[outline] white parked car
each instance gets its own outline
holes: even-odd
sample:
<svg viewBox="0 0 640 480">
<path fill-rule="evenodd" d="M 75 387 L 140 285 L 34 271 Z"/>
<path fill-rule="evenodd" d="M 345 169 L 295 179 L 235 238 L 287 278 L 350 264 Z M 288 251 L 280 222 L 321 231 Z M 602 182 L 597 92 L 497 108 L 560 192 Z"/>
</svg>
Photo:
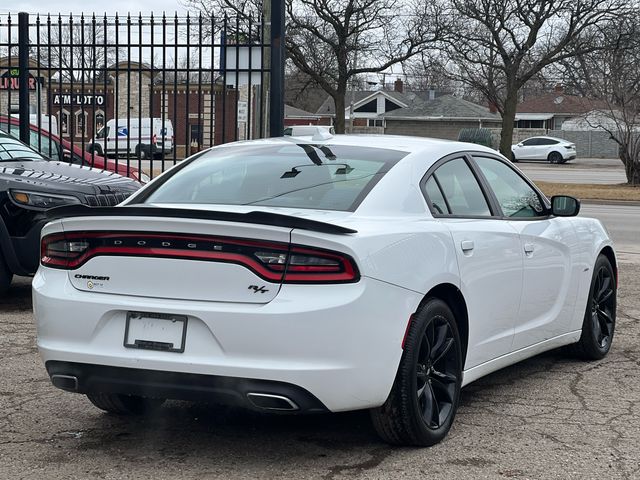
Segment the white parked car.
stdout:
<svg viewBox="0 0 640 480">
<path fill-rule="evenodd" d="M 224 402 L 261 410 L 297 413 L 370 409 L 376 430 L 387 442 L 409 445 L 432 445 L 445 437 L 454 419 L 462 387 L 489 373 L 550 349 L 571 344 L 584 359 L 601 359 L 610 349 L 616 318 L 616 260 L 611 240 L 598 220 L 578 217 L 579 201 L 562 195 L 548 200 L 512 163 L 489 148 L 464 143 L 409 137 L 340 135 L 311 143 L 291 138 L 257 140 L 219 146 L 186 159 L 117 207 L 95 208 L 72 206 L 54 211 L 42 234 L 41 266 L 32 283 L 38 347 L 54 386 L 86 395 L 98 408 L 119 414 L 140 413 L 159 406 L 165 398 Z"/>
<path fill-rule="evenodd" d="M 166 155 L 171 155 L 173 151 L 174 134 L 171 120 L 159 118 L 121 118 L 108 120 L 105 126 L 98 131 L 93 139 L 87 146 L 87 151 L 103 156 L 115 155 L 119 156 L 134 155 L 142 159 L 148 159 L 154 157 L 162 158 Z"/>
<path fill-rule="evenodd" d="M 517 162 L 521 160 L 542 160 L 557 164 L 564 163 L 570 160 L 575 159 L 577 154 L 575 144 L 562 139 L 551 137 L 541 136 L 539 137 L 532 137 L 512 146 L 512 161 Z"/>
</svg>

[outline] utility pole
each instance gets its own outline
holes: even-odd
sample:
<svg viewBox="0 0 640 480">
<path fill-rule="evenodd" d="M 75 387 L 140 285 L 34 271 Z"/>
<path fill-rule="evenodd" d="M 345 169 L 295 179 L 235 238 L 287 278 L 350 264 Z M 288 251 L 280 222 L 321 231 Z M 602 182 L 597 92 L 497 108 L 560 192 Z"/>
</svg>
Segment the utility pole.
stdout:
<svg viewBox="0 0 640 480">
<path fill-rule="evenodd" d="M 353 133 L 353 126 L 354 108 L 355 98 L 354 81 L 355 75 L 351 77 L 350 85 L 351 84 L 350 100 L 349 115 L 349 133 Z M 358 43 L 358 38 L 356 34 L 354 41 L 355 42 L 353 65 L 354 71 L 357 67 Z M 356 14 L 356 29 L 359 22 L 359 18 L 360 10 Z"/>
<path fill-rule="evenodd" d="M 30 131 L 29 127 L 30 121 L 29 92 L 29 14 L 24 12 L 18 12 L 18 45 L 19 49 L 18 53 L 19 69 L 19 128 L 20 140 L 28 145 L 29 143 Z"/>
<path fill-rule="evenodd" d="M 285 59 L 285 5 L 284 0 L 270 0 L 271 4 L 270 33 L 271 62 L 270 69 L 270 96 L 269 135 L 272 137 L 278 137 L 283 135 L 284 129 L 284 81 Z"/>
</svg>

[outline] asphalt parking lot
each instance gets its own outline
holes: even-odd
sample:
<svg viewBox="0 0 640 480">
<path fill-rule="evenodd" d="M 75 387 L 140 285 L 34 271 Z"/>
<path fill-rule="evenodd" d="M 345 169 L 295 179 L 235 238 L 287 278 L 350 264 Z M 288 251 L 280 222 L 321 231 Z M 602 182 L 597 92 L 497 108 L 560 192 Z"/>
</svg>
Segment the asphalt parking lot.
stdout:
<svg viewBox="0 0 640 480">
<path fill-rule="evenodd" d="M 640 479 L 640 250 L 636 237 L 640 220 L 640 207 L 584 205 L 582 214 L 603 219 L 619 249 L 620 277 L 618 324 L 612 352 L 605 360 L 586 364 L 555 350 L 483 378 L 464 389 L 460 409 L 450 436 L 441 444 L 429 449 L 393 448 L 379 442 L 365 412 L 302 417 L 263 415 L 200 404 L 169 402 L 151 419 L 124 419 L 102 413 L 81 396 L 53 389 L 37 354 L 31 308 L 29 279 L 19 279 L 7 300 L 0 300 L 0 346 L 3 351 L 0 374 L 0 479 L 98 478 L 111 479 L 271 478 L 314 479 L 392 478 L 469 479 L 584 479 Z M 616 167 L 593 159 L 569 166 L 526 164 L 524 170 L 570 174 L 577 169 L 591 176 Z"/>
<path fill-rule="evenodd" d="M 153 417 L 146 419 L 124 419 L 99 412 L 84 397 L 52 388 L 36 351 L 28 278 L 19 280 L 11 291 L 11 299 L 0 300 L 0 344 L 2 351 L 0 377 L 0 479 L 59 479 L 63 478 L 140 479 L 264 478 L 319 479 L 388 478 L 471 479 L 581 479 L 640 478 L 640 253 L 624 253 L 620 255 L 620 279 L 618 324 L 612 352 L 602 362 L 584 363 L 555 350 L 483 378 L 464 389 L 460 408 L 452 431 L 444 442 L 430 449 L 392 448 L 378 441 L 365 412 L 301 417 L 264 415 L 224 409 L 204 404 L 169 402 Z"/>
</svg>

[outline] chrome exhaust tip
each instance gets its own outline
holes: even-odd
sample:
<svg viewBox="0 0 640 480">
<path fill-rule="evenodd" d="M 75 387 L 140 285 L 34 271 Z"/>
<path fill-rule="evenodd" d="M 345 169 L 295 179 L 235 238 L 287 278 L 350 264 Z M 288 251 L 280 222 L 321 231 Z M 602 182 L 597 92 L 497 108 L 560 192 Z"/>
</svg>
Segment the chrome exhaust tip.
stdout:
<svg viewBox="0 0 640 480">
<path fill-rule="evenodd" d="M 69 375 L 53 374 L 51 377 L 51 381 L 54 386 L 63 390 L 74 392 L 78 392 L 78 381 L 77 377 Z"/>
<path fill-rule="evenodd" d="M 246 396 L 253 406 L 260 409 L 276 411 L 294 411 L 299 410 L 299 406 L 292 400 L 284 396 L 271 394 L 250 392 Z"/>
</svg>

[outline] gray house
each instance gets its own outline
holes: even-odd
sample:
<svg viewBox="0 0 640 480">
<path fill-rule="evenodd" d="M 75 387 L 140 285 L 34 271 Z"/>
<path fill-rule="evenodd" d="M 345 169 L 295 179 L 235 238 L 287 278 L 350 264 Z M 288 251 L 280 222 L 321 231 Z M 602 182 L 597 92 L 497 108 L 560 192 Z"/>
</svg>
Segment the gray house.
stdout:
<svg viewBox="0 0 640 480">
<path fill-rule="evenodd" d="M 354 105 L 353 131 L 430 137 L 457 140 L 461 128 L 501 128 L 502 122 L 500 115 L 486 107 L 467 101 L 449 94 L 444 94 L 433 90 L 427 91 L 403 91 L 402 81 L 396 81 L 394 90 L 361 91 L 347 92 L 345 115 L 349 126 L 349 105 L 353 97 Z M 332 100 L 329 96 L 315 114 L 330 120 L 335 116 L 335 108 Z"/>
</svg>

